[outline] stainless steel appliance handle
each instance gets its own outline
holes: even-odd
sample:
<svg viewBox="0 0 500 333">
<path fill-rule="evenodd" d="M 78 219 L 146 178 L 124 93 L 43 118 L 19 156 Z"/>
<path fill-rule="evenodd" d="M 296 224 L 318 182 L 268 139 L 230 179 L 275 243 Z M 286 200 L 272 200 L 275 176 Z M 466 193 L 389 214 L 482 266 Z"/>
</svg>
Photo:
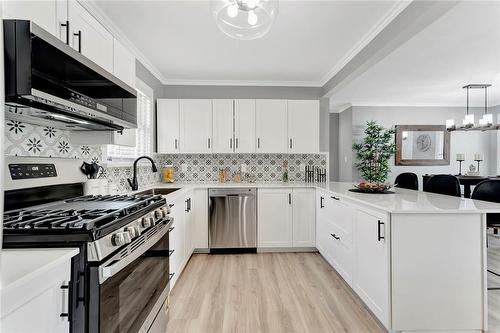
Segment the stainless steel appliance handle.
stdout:
<svg viewBox="0 0 500 333">
<path fill-rule="evenodd" d="M 99 283 L 101 284 L 109 278 L 116 274 L 132 262 L 144 254 L 149 249 L 160 240 L 163 236 L 169 232 L 173 220 L 164 220 L 156 225 L 154 228 L 161 228 L 158 232 L 149 237 L 147 232 L 140 237 L 136 238 L 133 242 L 127 245 L 127 249 L 134 249 L 127 255 L 121 258 L 123 250 L 119 251 L 116 255 L 111 258 L 99 267 Z M 137 247 L 136 245 L 143 243 L 143 244 Z M 142 238 L 144 237 L 148 238 L 145 240 Z M 166 225 L 165 221 L 169 221 Z M 150 229 L 155 230 L 157 229 Z"/>
</svg>

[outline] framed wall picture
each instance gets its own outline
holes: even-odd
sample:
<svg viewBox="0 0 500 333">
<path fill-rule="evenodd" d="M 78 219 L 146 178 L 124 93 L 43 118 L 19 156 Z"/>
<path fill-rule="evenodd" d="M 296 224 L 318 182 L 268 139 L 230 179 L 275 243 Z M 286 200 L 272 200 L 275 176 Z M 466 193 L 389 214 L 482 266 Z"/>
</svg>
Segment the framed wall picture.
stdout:
<svg viewBox="0 0 500 333">
<path fill-rule="evenodd" d="M 442 125 L 396 125 L 396 141 L 397 149 L 395 161 L 395 165 L 412 166 L 441 165 L 450 165 L 450 133 L 446 130 L 446 126 Z"/>
</svg>

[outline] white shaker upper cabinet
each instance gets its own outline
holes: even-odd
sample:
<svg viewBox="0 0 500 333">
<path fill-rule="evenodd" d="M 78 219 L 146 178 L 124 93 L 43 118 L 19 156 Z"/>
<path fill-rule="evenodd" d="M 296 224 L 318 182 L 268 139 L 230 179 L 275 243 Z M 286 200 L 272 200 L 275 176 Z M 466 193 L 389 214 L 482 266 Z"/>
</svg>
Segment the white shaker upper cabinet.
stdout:
<svg viewBox="0 0 500 333">
<path fill-rule="evenodd" d="M 70 23 L 70 45 L 75 49 L 94 62 L 108 71 L 113 73 L 113 37 L 91 14 L 76 1 L 70 0 L 68 3 L 68 19 Z"/>
<path fill-rule="evenodd" d="M 227 99 L 213 99 L 213 153 L 233 153 L 235 144 L 233 128 L 234 117 L 233 106 L 233 100 Z"/>
<path fill-rule="evenodd" d="M 130 52 L 117 40 L 113 38 L 113 74 L 121 80 L 130 86 L 135 88 L 136 75 L 135 60 L 136 62 L 135 56 Z"/>
<path fill-rule="evenodd" d="M 212 139 L 212 100 L 208 99 L 182 99 L 180 102 L 180 151 L 183 153 L 212 153 L 213 140 Z"/>
<path fill-rule="evenodd" d="M 3 19 L 17 19 L 30 20 L 48 32 L 66 42 L 66 26 L 60 24 L 66 24 L 67 16 L 67 1 L 61 1 L 52 0 L 44 1 L 27 1 L 12 0 L 8 1 L 2 1 Z"/>
<path fill-rule="evenodd" d="M 252 99 L 238 99 L 234 101 L 235 105 L 235 120 L 234 122 L 235 126 L 234 130 L 235 134 L 235 152 L 240 153 L 255 153 L 256 148 L 255 129 L 255 114 L 256 102 Z"/>
<path fill-rule="evenodd" d="M 157 153 L 179 153 L 180 149 L 179 135 L 180 133 L 179 127 L 180 123 L 179 108 L 179 99 L 157 99 L 157 116 L 156 120 L 157 126 Z"/>
<path fill-rule="evenodd" d="M 319 100 L 288 100 L 288 153 L 314 153 L 319 152 Z"/>
<path fill-rule="evenodd" d="M 257 144 L 256 153 L 282 153 L 287 152 L 287 100 L 256 100 L 256 134 Z"/>
</svg>

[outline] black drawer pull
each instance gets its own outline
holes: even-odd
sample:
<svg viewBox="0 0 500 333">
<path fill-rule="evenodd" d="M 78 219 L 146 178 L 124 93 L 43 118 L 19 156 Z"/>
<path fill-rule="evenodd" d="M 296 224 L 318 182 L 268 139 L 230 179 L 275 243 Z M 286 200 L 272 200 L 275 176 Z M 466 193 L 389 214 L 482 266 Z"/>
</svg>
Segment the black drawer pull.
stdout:
<svg viewBox="0 0 500 333">
<path fill-rule="evenodd" d="M 320 197 L 320 208 L 324 208 L 324 197 Z"/>
<path fill-rule="evenodd" d="M 336 201 L 340 200 L 340 198 L 333 196 L 331 196 L 331 199 L 338 200 Z"/>
<path fill-rule="evenodd" d="M 340 237 L 335 234 L 331 234 L 332 237 L 337 240 L 340 240 Z"/>
<path fill-rule="evenodd" d="M 175 226 L 174 228 L 173 226 L 169 228 L 168 231 L 169 232 L 173 231 L 175 228 Z"/>
</svg>

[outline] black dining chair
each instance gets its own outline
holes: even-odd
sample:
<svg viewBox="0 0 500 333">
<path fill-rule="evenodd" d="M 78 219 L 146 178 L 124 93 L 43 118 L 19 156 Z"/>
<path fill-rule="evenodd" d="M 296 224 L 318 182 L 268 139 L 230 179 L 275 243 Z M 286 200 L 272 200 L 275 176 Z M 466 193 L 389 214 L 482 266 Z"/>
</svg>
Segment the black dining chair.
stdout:
<svg viewBox="0 0 500 333">
<path fill-rule="evenodd" d="M 424 191 L 429 192 L 446 195 L 461 197 L 461 192 L 460 183 L 457 177 L 451 175 L 443 174 L 441 175 L 434 175 L 430 177 L 424 185 L 423 188 Z"/>
<path fill-rule="evenodd" d="M 500 203 L 500 179 L 491 179 L 489 180 L 485 180 L 476 185 L 470 198 L 473 199 L 487 201 L 491 202 Z M 488 213 L 486 216 L 487 229 L 493 229 L 494 234 L 498 234 L 498 230 L 500 229 L 500 214 L 496 213 Z M 488 272 L 500 277 L 500 273 L 495 272 L 489 269 Z M 500 288 L 487 288 L 490 290 L 499 290 Z M 488 240 L 487 245 L 488 247 Z"/>
<path fill-rule="evenodd" d="M 398 175 L 395 180 L 395 187 L 403 188 L 408 189 L 414 190 L 418 190 L 418 178 L 416 174 L 414 173 L 409 172 L 405 172 Z"/>
</svg>

